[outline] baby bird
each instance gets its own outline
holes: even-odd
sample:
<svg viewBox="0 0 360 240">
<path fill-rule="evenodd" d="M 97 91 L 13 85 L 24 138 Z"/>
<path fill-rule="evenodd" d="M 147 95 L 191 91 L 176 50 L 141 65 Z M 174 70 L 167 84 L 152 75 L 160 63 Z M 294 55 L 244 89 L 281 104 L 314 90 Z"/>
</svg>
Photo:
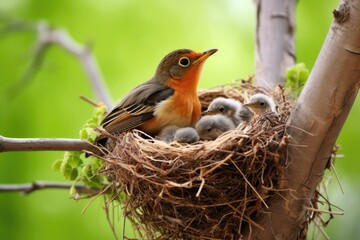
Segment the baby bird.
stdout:
<svg viewBox="0 0 360 240">
<path fill-rule="evenodd" d="M 200 136 L 200 139 L 207 140 L 213 140 L 215 139 L 223 133 L 230 130 L 235 129 L 236 127 L 234 123 L 230 118 L 220 114 L 216 114 L 214 115 L 208 115 L 204 116 L 199 120 L 195 126 L 195 127 L 197 131 Z"/>
<path fill-rule="evenodd" d="M 211 102 L 207 109 L 206 113 L 210 115 L 215 114 L 220 114 L 225 116 L 229 118 L 233 121 L 236 126 L 240 123 L 241 119 L 240 118 L 239 111 L 241 107 L 241 103 L 233 99 L 218 97 Z"/>
<path fill-rule="evenodd" d="M 259 93 L 254 95 L 250 98 L 250 99 L 249 103 L 243 105 L 247 107 L 248 107 L 256 114 L 262 114 L 266 112 L 269 108 L 272 112 L 276 113 L 276 105 L 272 98 L 271 98 L 264 94 Z"/>
<path fill-rule="evenodd" d="M 189 127 L 184 127 L 186 128 L 180 128 L 176 130 L 173 140 L 178 142 L 181 143 L 191 143 L 199 141 L 200 139 L 198 132 L 193 128 Z"/>
<path fill-rule="evenodd" d="M 248 122 L 252 119 L 253 114 L 247 107 L 242 105 L 240 102 L 233 99 L 218 97 L 211 102 L 206 112 L 209 114 L 221 114 L 229 118 L 234 122 L 235 126 L 237 126 L 243 121 Z"/>
<path fill-rule="evenodd" d="M 227 117 L 228 117 L 234 122 L 235 126 L 238 126 L 242 121 L 248 122 L 250 121 L 254 114 L 252 113 L 248 107 L 246 107 L 239 102 L 234 99 L 228 98 L 218 97 L 213 100 L 210 104 L 206 112 L 209 114 L 221 114 Z"/>
<path fill-rule="evenodd" d="M 175 133 L 179 128 L 179 127 L 175 125 L 172 125 L 162 128 L 158 135 L 158 138 L 163 141 L 167 143 L 169 143 L 173 141 L 174 139 Z"/>
</svg>

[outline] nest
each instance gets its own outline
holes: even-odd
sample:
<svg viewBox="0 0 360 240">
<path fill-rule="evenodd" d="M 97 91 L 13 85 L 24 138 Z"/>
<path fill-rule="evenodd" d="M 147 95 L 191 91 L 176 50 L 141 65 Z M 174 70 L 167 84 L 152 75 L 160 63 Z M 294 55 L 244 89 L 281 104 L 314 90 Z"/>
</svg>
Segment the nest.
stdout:
<svg viewBox="0 0 360 240">
<path fill-rule="evenodd" d="M 191 144 L 166 143 L 146 136 L 139 131 L 135 130 L 120 134 L 117 138 L 116 147 L 105 157 L 106 161 L 105 173 L 111 181 L 117 183 L 119 190 L 127 193 L 124 202 L 126 216 L 133 222 L 141 237 L 147 239 L 240 239 L 243 231 L 247 228 L 261 227 L 253 220 L 255 216 L 266 208 L 266 202 L 269 195 L 278 188 L 283 176 L 284 157 L 286 146 L 284 127 L 292 106 L 285 100 L 283 91 L 277 91 L 271 95 L 277 101 L 278 109 L 277 114 L 269 112 L 252 120 L 246 128 L 246 132 L 240 129 L 228 131 L 213 141 L 201 141 Z M 244 82 L 200 92 L 199 96 L 204 109 L 216 97 L 234 98 L 242 102 L 247 101 L 249 96 L 262 91 L 252 86 L 249 82 Z"/>
</svg>

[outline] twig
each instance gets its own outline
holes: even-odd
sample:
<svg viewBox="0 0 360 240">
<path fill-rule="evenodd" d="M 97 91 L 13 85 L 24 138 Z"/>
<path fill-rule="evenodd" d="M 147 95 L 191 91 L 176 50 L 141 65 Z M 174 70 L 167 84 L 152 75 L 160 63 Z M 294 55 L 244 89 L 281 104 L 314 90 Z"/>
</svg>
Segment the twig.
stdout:
<svg viewBox="0 0 360 240">
<path fill-rule="evenodd" d="M 128 201 L 124 207 L 123 214 L 124 212 L 123 225 L 122 234 L 122 238 L 120 239 L 124 240 L 125 238 L 126 225 L 127 213 L 127 208 L 129 203 Z"/>
<path fill-rule="evenodd" d="M 80 96 L 81 99 L 95 107 L 100 107 L 104 105 L 101 103 L 97 103 L 94 101 L 84 96 Z"/>
<path fill-rule="evenodd" d="M 230 159 L 230 160 L 232 163 L 240 173 L 241 174 L 243 178 L 250 187 L 258 197 L 265 206 L 266 208 L 270 208 L 269 207 L 261 196 L 257 191 L 253 185 L 249 182 L 245 175 L 241 170 L 235 163 L 235 162 Z"/>
<path fill-rule="evenodd" d="M 88 142 L 80 139 L 58 138 L 9 138 L 0 136 L 0 152 L 19 151 L 86 151 L 91 152 L 97 154 L 101 154 L 100 150 L 95 146 Z"/>
<path fill-rule="evenodd" d="M 21 192 L 26 195 L 31 193 L 37 190 L 48 189 L 70 189 L 73 185 L 74 184 L 55 182 L 51 182 L 35 181 L 31 183 L 21 184 L 0 184 L 0 192 Z M 87 187 L 83 185 L 74 185 L 77 194 L 89 194 L 94 195 L 98 194 L 102 192 L 102 189 L 90 188 Z"/>
<path fill-rule="evenodd" d="M 305 207 L 307 210 L 315 212 L 324 213 L 334 215 L 344 215 L 344 213 L 342 212 L 336 212 L 328 211 L 320 209 L 312 208 L 309 207 Z"/>
<path fill-rule="evenodd" d="M 331 164 L 331 168 L 334 173 L 339 186 L 342 193 L 344 196 L 344 191 L 340 180 L 335 167 L 332 161 Z"/>
<path fill-rule="evenodd" d="M 94 201 L 101 195 L 107 192 L 108 192 L 109 189 L 111 185 L 109 185 L 105 187 L 99 191 L 98 192 L 89 202 L 89 204 L 88 202 L 82 211 L 82 214 L 86 213 L 85 212 Z"/>
<path fill-rule="evenodd" d="M 36 47 L 34 59 L 20 81 L 9 90 L 12 94 L 17 91 L 19 87 L 23 86 L 34 76 L 41 66 L 43 61 L 45 52 L 54 44 L 57 44 L 69 53 L 78 58 L 82 64 L 85 72 L 88 76 L 94 92 L 98 100 L 103 102 L 107 106 L 108 110 L 112 108 L 112 101 L 104 83 L 100 70 L 98 67 L 95 59 L 91 53 L 89 46 L 82 45 L 77 42 L 64 30 L 55 29 L 51 28 L 47 22 L 43 21 L 36 24 L 34 28 L 38 34 L 37 46 Z M 29 29 L 29 27 L 22 28 L 17 25 L 18 30 Z M 22 23 L 26 26 L 30 24 Z"/>
<path fill-rule="evenodd" d="M 116 223 L 114 217 L 115 219 L 115 209 L 114 211 L 115 206 L 112 207 L 112 215 L 109 210 L 110 206 L 105 199 L 104 210 L 105 210 L 107 222 L 108 222 L 115 239 L 116 240 L 118 240 L 119 239 L 116 232 L 115 223 Z M 112 201 L 111 203 L 113 203 Z M 112 220 L 111 218 L 112 216 Z"/>
<path fill-rule="evenodd" d="M 314 223 L 321 233 L 325 238 L 326 240 L 330 240 L 330 238 L 319 224 L 319 222 L 318 224 L 315 220 Z"/>
</svg>

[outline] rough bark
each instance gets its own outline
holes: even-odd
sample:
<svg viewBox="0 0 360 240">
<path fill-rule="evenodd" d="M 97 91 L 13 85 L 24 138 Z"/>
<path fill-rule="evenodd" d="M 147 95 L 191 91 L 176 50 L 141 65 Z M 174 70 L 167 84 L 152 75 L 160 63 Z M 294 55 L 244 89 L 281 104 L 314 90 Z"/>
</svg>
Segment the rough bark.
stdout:
<svg viewBox="0 0 360 240">
<path fill-rule="evenodd" d="M 280 84 L 284 84 L 285 80 L 285 69 L 295 64 L 295 42 L 294 38 L 295 18 L 295 10 L 296 0 L 256 0 L 257 12 L 256 46 L 256 85 L 270 91 Z"/>
<path fill-rule="evenodd" d="M 252 233 L 248 232 L 248 238 L 250 234 L 252 239 L 298 239 L 301 233 L 302 225 L 306 219 L 308 213 L 307 208 L 311 207 L 310 200 L 317 186 L 321 181 L 332 152 L 332 148 L 349 113 L 359 89 L 360 79 L 360 30 L 359 26 L 360 18 L 360 0 L 355 1 L 342 1 L 337 10 L 334 10 L 334 19 L 320 53 L 307 82 L 288 121 L 286 130 L 290 137 L 290 145 L 288 149 L 288 165 L 285 176 L 285 189 L 291 189 L 275 196 L 268 203 L 270 208 L 258 218 L 258 223 L 264 227 L 265 231 L 254 229 Z"/>
</svg>

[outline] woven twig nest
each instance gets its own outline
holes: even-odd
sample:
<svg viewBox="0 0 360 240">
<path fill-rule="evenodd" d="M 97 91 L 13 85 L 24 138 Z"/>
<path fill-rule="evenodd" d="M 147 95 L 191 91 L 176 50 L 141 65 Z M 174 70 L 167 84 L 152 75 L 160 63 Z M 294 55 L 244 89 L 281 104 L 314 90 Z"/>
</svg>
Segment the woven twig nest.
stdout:
<svg viewBox="0 0 360 240">
<path fill-rule="evenodd" d="M 240 129 L 228 131 L 213 141 L 201 141 L 191 144 L 166 143 L 143 135 L 140 131 L 135 130 L 120 134 L 117 138 L 116 147 L 105 157 L 106 163 L 105 173 L 127 196 L 123 202 L 126 215 L 134 224 L 144 239 L 239 239 L 243 229 L 261 227 L 252 220 L 258 213 L 265 210 L 267 198 L 272 191 L 277 189 L 283 176 L 283 156 L 286 143 L 285 139 L 284 126 L 290 111 L 290 104 L 286 102 L 282 91 L 272 94 L 278 106 L 277 113 L 269 112 L 252 120 L 247 127 L 246 133 Z M 198 93 L 204 108 L 215 98 L 220 96 L 237 99 L 243 102 L 247 100 L 249 96 L 260 91 L 247 82 L 235 84 Z"/>
</svg>

